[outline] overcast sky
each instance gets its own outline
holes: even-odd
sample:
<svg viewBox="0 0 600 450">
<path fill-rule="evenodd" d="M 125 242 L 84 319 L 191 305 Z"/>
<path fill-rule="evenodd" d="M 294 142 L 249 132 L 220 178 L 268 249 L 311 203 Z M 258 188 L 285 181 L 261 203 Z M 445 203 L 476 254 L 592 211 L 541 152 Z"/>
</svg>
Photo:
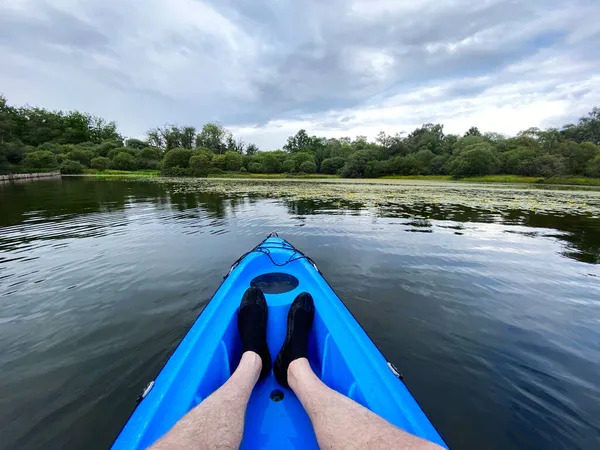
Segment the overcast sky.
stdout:
<svg viewBox="0 0 600 450">
<path fill-rule="evenodd" d="M 288 136 L 305 127 L 310 134 L 329 136 L 375 136 L 381 129 L 392 133 L 430 122 L 444 123 L 446 132 L 463 132 L 474 124 L 483 130 L 512 134 L 532 126 L 559 126 L 582 115 L 600 104 L 600 0 L 408 0 L 78 0 L 0 0 L 0 90 L 11 104 L 27 104 L 54 109 L 86 111 L 116 121 L 122 134 L 141 137 L 148 128 L 168 123 L 197 125 L 217 120 L 241 137 L 267 150 L 282 146 Z"/>
</svg>

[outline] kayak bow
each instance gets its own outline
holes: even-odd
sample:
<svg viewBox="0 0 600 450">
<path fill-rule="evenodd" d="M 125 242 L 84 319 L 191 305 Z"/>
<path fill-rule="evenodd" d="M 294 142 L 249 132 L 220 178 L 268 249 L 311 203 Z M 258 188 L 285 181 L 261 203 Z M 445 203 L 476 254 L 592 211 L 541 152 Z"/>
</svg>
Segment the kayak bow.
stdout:
<svg viewBox="0 0 600 450">
<path fill-rule="evenodd" d="M 446 447 L 445 443 L 399 377 L 397 371 L 383 356 L 323 277 L 314 262 L 283 239 L 272 235 L 233 264 L 221 285 L 153 382 L 145 389 L 140 402 L 113 445 L 114 450 L 145 449 L 163 435 L 185 414 L 222 385 L 236 368 L 241 356 L 241 346 L 237 332 L 236 314 L 243 294 L 249 286 L 258 286 L 264 291 L 269 308 L 269 319 L 267 331 L 268 344 L 274 361 L 285 339 L 287 312 L 296 295 L 304 291 L 311 293 L 314 299 L 316 311 L 309 344 L 309 361 L 315 373 L 326 385 L 359 403 L 399 427 L 413 434 Z M 272 373 L 256 385 L 247 408 L 242 448 L 319 448 L 310 421 L 293 391 L 278 385 Z"/>
</svg>

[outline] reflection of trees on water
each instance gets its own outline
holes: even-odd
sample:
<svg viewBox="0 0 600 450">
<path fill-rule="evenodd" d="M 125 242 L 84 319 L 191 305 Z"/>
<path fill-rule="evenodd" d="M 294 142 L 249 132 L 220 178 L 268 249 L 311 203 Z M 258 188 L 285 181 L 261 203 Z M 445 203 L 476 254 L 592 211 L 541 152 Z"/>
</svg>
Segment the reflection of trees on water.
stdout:
<svg viewBox="0 0 600 450">
<path fill-rule="evenodd" d="M 127 221 L 126 207 L 130 204 L 151 203 L 176 219 L 212 219 L 221 221 L 234 214 L 243 205 L 252 205 L 265 199 L 261 195 L 229 196 L 203 192 L 185 193 L 169 192 L 169 187 L 160 183 L 104 181 L 65 178 L 61 181 L 52 180 L 18 184 L 0 189 L 0 227 L 14 226 L 31 221 L 32 215 L 50 222 L 82 222 L 85 215 L 102 212 L 122 213 L 123 223 Z M 553 229 L 560 232 L 552 236 L 566 244 L 564 255 L 575 260 L 590 263 L 600 263 L 600 225 L 598 220 L 581 215 L 554 214 L 524 210 L 490 210 L 459 205 L 446 205 L 423 203 L 404 204 L 382 203 L 371 209 L 379 217 L 409 219 L 414 229 L 426 230 L 427 219 L 460 222 L 499 223 L 537 228 Z M 308 199 L 293 200 L 284 198 L 279 201 L 287 208 L 289 214 L 296 216 L 307 216 L 319 214 L 362 214 L 366 207 L 364 202 L 344 199 L 334 200 Z M 48 235 L 44 236 L 37 233 L 32 239 L 49 239 L 64 238 L 65 234 Z M 98 234 L 104 225 L 93 220 L 94 233 Z M 84 237 L 89 234 L 74 232 L 72 237 Z M 31 239 L 23 235 L 21 242 Z"/>
<path fill-rule="evenodd" d="M 526 210 L 515 210 L 495 211 L 459 205 L 442 205 L 425 203 L 401 204 L 381 204 L 374 209 L 379 217 L 413 219 L 449 220 L 459 222 L 499 223 L 537 228 L 553 229 L 561 232 L 551 236 L 562 241 L 566 246 L 564 256 L 586 263 L 600 263 L 600 221 L 589 216 L 545 213 Z M 290 214 L 300 215 L 304 216 L 317 214 L 334 210 L 357 213 L 365 210 L 366 205 L 360 202 L 338 201 L 316 201 L 309 199 L 289 200 L 282 201 L 287 207 Z M 409 224 L 417 228 L 424 228 L 421 222 L 415 225 L 414 220 Z"/>
</svg>

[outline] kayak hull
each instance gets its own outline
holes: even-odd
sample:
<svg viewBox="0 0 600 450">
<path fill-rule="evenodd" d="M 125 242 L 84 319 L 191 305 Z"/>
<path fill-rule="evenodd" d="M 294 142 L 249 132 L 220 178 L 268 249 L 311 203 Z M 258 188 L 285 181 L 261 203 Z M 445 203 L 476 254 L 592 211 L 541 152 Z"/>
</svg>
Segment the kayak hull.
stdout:
<svg viewBox="0 0 600 450">
<path fill-rule="evenodd" d="M 269 308 L 267 335 L 268 345 L 274 361 L 285 338 L 288 308 L 300 292 L 311 292 L 315 303 L 315 318 L 309 341 L 309 361 L 315 373 L 326 385 L 361 404 L 400 428 L 446 447 L 445 443 L 393 369 L 322 276 L 313 262 L 286 241 L 277 237 L 270 237 L 236 262 L 213 297 L 165 365 L 128 421 L 112 447 L 116 449 L 145 449 L 167 432 L 180 418 L 221 386 L 236 368 L 241 356 L 241 345 L 237 332 L 237 310 L 243 294 L 250 285 L 257 285 L 263 289 Z M 271 372 L 267 378 L 256 385 L 247 408 L 242 448 L 318 448 L 310 420 L 292 391 L 279 385 Z"/>
</svg>

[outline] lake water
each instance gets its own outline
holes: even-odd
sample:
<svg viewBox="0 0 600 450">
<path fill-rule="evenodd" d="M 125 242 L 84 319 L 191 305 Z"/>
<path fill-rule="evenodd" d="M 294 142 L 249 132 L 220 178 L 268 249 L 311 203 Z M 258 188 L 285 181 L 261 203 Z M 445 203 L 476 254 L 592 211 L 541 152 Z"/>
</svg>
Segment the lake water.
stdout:
<svg viewBox="0 0 600 450">
<path fill-rule="evenodd" d="M 446 184 L 347 184 L 343 183 L 147 182 L 69 178 L 0 185 L 0 448 L 108 448 L 128 417 L 142 388 L 153 379 L 217 287 L 233 261 L 275 230 L 315 260 L 327 279 L 389 360 L 397 366 L 414 395 L 451 448 L 586 448 L 600 448 L 600 193 L 595 191 L 500 188 Z"/>
</svg>

